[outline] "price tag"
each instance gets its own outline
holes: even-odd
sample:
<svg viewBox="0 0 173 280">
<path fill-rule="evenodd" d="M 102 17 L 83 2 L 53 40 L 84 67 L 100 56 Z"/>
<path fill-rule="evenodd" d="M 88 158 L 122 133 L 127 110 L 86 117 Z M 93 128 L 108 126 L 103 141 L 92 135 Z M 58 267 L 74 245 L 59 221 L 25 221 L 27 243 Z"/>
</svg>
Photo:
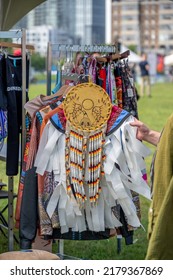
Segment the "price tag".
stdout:
<svg viewBox="0 0 173 280">
<path fill-rule="evenodd" d="M 130 88 L 127 89 L 128 97 L 133 97 L 133 90 Z"/>
<path fill-rule="evenodd" d="M 134 85 L 134 79 L 131 77 L 129 77 L 130 82 L 133 87 Z"/>
</svg>

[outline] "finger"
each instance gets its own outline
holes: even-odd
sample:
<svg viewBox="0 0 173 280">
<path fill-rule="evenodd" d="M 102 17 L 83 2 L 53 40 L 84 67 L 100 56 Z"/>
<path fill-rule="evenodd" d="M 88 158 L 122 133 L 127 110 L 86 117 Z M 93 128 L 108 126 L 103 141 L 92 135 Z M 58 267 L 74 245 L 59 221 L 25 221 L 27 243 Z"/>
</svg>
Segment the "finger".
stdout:
<svg viewBox="0 0 173 280">
<path fill-rule="evenodd" d="M 140 127 L 141 125 L 142 124 L 138 121 L 133 121 L 135 122 L 131 122 L 130 125 L 133 126 Z"/>
</svg>

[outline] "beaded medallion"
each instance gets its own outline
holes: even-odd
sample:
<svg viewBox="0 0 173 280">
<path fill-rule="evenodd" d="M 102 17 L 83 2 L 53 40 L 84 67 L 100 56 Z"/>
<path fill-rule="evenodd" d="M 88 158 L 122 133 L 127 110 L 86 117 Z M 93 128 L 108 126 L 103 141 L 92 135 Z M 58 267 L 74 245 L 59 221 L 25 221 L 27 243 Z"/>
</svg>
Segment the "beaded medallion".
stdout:
<svg viewBox="0 0 173 280">
<path fill-rule="evenodd" d="M 89 199 L 92 206 L 96 205 L 101 190 L 100 183 L 101 176 L 104 176 L 103 164 L 105 157 L 104 151 L 105 135 L 107 127 L 107 122 L 111 114 L 112 106 L 109 96 L 104 89 L 97 85 L 92 83 L 83 83 L 85 84 L 80 84 L 72 88 L 68 93 L 63 103 L 64 113 L 67 120 L 66 127 L 66 165 L 67 191 L 70 196 L 72 190 L 75 194 L 76 199 L 80 206 L 82 208 L 86 200 Z M 86 195 L 85 185 L 89 188 Z"/>
</svg>

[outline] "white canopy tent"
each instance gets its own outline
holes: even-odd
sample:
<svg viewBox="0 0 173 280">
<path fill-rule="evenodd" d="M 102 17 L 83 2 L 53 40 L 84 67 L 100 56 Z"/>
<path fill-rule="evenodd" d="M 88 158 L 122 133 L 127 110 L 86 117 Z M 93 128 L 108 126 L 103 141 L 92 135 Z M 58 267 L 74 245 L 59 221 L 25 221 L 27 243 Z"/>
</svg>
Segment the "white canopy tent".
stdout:
<svg viewBox="0 0 173 280">
<path fill-rule="evenodd" d="M 141 57 L 134 52 L 130 50 L 130 55 L 128 57 L 128 61 L 132 63 L 139 63 L 141 61 Z M 128 49 L 126 46 L 122 45 L 121 46 L 121 53 L 127 51 L 125 50 L 129 50 Z"/>
<path fill-rule="evenodd" d="M 166 55 L 164 59 L 164 63 L 166 66 L 170 66 L 173 65 L 173 54 L 167 56 Z"/>
</svg>

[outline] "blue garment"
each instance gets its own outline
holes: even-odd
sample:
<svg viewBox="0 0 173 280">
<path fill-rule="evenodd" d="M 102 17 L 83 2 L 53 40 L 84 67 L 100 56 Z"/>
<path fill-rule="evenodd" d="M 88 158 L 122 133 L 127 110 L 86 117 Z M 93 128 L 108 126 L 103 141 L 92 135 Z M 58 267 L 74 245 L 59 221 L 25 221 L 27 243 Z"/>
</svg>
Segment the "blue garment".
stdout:
<svg viewBox="0 0 173 280">
<path fill-rule="evenodd" d="M 56 86 L 55 87 L 52 91 L 53 95 L 54 94 L 61 88 L 62 84 L 61 74 L 61 70 L 57 70 L 56 82 Z"/>
<path fill-rule="evenodd" d="M 7 136 L 7 111 L 2 111 L 4 110 L 0 109 L 0 152 L 2 148 L 4 143 L 4 140 Z"/>
<path fill-rule="evenodd" d="M 147 65 L 149 65 L 147 61 L 141 61 L 139 64 L 139 65 L 141 72 L 141 76 L 149 76 L 149 72 L 146 68 Z"/>
</svg>

